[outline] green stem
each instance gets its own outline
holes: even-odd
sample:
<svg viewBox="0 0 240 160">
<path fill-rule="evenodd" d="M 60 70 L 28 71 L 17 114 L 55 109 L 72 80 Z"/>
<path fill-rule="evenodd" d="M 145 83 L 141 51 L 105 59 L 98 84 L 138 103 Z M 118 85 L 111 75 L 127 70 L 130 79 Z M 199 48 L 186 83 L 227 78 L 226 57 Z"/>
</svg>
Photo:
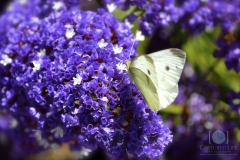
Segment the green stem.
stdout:
<svg viewBox="0 0 240 160">
<path fill-rule="evenodd" d="M 140 14 L 136 15 L 138 16 L 142 16 L 144 13 L 145 12 L 137 7 L 133 7 L 135 8 L 127 14 L 122 20 L 121 18 L 121 21 L 125 20 L 128 16 L 129 15 L 137 12 L 140 11 Z M 130 8 L 130 10 L 131 10 L 131 9 Z"/>
</svg>

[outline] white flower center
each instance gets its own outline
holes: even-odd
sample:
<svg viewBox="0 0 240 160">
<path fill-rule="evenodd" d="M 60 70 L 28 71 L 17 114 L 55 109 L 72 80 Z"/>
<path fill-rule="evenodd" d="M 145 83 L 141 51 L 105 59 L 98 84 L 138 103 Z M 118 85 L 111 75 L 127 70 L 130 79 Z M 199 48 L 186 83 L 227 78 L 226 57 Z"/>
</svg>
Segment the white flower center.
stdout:
<svg viewBox="0 0 240 160">
<path fill-rule="evenodd" d="M 6 54 L 2 55 L 2 61 L 1 59 L 0 64 L 3 64 L 5 66 L 8 64 L 12 63 L 12 59 L 7 56 L 9 55 L 4 55 Z"/>
<path fill-rule="evenodd" d="M 39 70 L 41 66 L 41 62 L 39 61 L 34 61 L 32 62 L 34 66 L 33 70 L 35 71 Z"/>
<path fill-rule="evenodd" d="M 79 85 L 81 83 L 82 79 L 82 77 L 78 74 L 76 74 L 76 77 L 73 77 L 74 85 Z"/>
<path fill-rule="evenodd" d="M 118 45 L 117 43 L 114 47 L 113 45 L 113 50 L 115 54 L 118 54 L 122 52 L 123 47 L 118 47 Z"/>
<path fill-rule="evenodd" d="M 144 41 L 145 37 L 146 36 L 142 35 L 142 32 L 138 30 L 136 32 L 136 40 L 139 41 Z"/>
<path fill-rule="evenodd" d="M 101 39 L 98 43 L 98 45 L 100 48 L 104 48 L 109 44 L 103 40 L 105 39 Z"/>
<path fill-rule="evenodd" d="M 113 3 L 109 4 L 107 4 L 107 8 L 110 13 L 111 13 L 118 7 Z"/>
<path fill-rule="evenodd" d="M 127 20 L 124 21 L 125 25 L 129 27 L 129 29 L 132 29 L 133 28 L 133 24 L 132 24 Z"/>
<path fill-rule="evenodd" d="M 39 56 L 45 56 L 46 55 L 46 51 L 47 50 L 43 49 L 41 50 L 36 54 Z"/>
<path fill-rule="evenodd" d="M 55 133 L 56 138 L 58 136 L 63 137 L 63 129 L 61 127 L 57 127 L 51 130 L 52 133 L 56 132 Z"/>
<path fill-rule="evenodd" d="M 23 5 L 27 3 L 27 0 L 19 0 L 19 3 Z"/>
<path fill-rule="evenodd" d="M 125 64 L 122 63 L 124 62 L 118 62 L 120 63 L 116 64 L 118 70 L 123 71 L 123 70 L 127 70 L 127 68 Z"/>
<path fill-rule="evenodd" d="M 67 29 L 66 34 L 65 34 L 68 39 L 73 37 L 75 34 L 74 29 Z"/>
<path fill-rule="evenodd" d="M 57 10 L 59 10 L 62 6 L 62 2 L 58 1 L 60 2 L 53 2 L 53 4 L 52 9 Z"/>
</svg>

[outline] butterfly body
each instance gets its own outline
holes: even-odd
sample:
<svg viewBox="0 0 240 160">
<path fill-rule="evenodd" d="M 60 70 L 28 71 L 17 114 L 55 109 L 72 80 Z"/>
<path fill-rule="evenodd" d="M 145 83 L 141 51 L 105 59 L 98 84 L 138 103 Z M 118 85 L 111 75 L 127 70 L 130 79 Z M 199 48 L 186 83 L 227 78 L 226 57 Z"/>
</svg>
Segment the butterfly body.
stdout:
<svg viewBox="0 0 240 160">
<path fill-rule="evenodd" d="M 186 53 L 181 50 L 177 49 L 168 49 L 156 52 L 155 52 L 148 55 L 144 55 L 138 56 L 131 61 L 133 62 L 127 61 L 126 63 L 128 67 L 128 72 L 129 76 L 135 83 L 138 88 L 142 94 L 145 100 L 151 109 L 156 112 L 161 109 L 165 108 L 173 102 L 176 97 L 178 93 L 178 82 L 182 72 L 185 62 L 186 57 Z"/>
</svg>

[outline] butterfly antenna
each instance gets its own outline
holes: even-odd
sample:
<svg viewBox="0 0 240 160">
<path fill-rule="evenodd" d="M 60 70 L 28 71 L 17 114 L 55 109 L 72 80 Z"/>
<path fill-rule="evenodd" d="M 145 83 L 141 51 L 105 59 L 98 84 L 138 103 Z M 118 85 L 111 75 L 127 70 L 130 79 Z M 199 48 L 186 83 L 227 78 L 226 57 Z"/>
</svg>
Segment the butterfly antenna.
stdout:
<svg viewBox="0 0 240 160">
<path fill-rule="evenodd" d="M 132 53 L 134 44 L 135 44 L 136 39 L 134 39 L 133 44 L 131 47 L 130 51 L 130 55 Z M 122 75 L 122 80 L 118 83 L 121 83 L 123 81 L 123 77 Z M 123 61 L 122 60 L 119 62 L 123 64 Z M 125 65 L 126 70 L 128 70 L 127 66 Z"/>
<path fill-rule="evenodd" d="M 133 50 L 133 47 L 136 41 L 136 37 L 133 42 L 133 44 L 131 48 L 130 53 L 131 54 Z"/>
<path fill-rule="evenodd" d="M 121 84 L 122 83 L 124 76 L 123 74 L 122 77 L 122 78 L 120 82 L 118 83 Z M 121 66 L 123 63 L 122 59 L 119 63 L 120 63 Z M 125 65 L 124 67 L 126 67 Z"/>
</svg>

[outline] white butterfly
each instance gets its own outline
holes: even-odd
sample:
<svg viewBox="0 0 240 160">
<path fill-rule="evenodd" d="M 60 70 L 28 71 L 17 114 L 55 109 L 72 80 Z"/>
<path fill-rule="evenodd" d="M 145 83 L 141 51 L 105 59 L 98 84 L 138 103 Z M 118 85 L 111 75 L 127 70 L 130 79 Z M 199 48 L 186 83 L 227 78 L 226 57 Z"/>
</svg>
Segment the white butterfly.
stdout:
<svg viewBox="0 0 240 160">
<path fill-rule="evenodd" d="M 152 110 L 156 112 L 161 109 L 165 108 L 173 102 L 178 94 L 178 82 L 182 72 L 185 63 L 186 57 L 186 53 L 179 49 L 171 48 L 173 49 L 168 49 L 152 53 L 148 55 L 144 55 L 138 56 L 131 61 L 127 60 L 126 64 L 128 68 L 128 73 L 129 77 L 133 80 L 142 94 L 147 103 Z"/>
</svg>

